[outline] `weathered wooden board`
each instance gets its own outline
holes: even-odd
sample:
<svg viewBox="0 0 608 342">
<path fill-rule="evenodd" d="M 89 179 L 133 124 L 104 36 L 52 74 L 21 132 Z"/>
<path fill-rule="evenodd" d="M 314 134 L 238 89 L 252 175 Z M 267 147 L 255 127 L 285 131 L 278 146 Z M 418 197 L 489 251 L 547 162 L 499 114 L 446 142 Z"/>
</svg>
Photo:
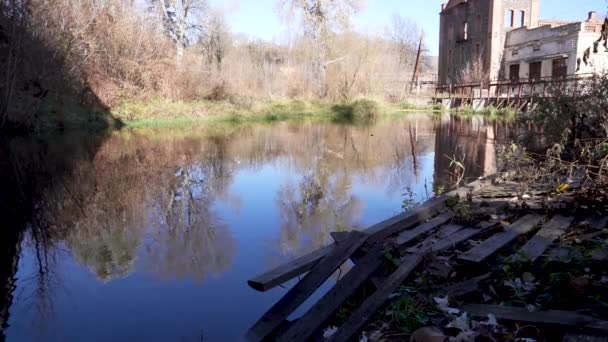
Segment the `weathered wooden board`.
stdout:
<svg viewBox="0 0 608 342">
<path fill-rule="evenodd" d="M 454 247 L 458 244 L 463 242 L 481 233 L 483 230 L 475 228 L 468 228 L 457 232 L 447 237 L 445 237 L 437 241 L 427 248 L 416 252 L 421 253 L 426 253 L 430 252 L 435 253 Z"/>
<path fill-rule="evenodd" d="M 505 306 L 477 304 L 468 304 L 463 307 L 462 310 L 474 316 L 483 317 L 493 313 L 497 319 L 501 320 L 515 321 L 539 324 L 555 325 L 591 329 L 608 332 L 608 321 L 604 321 L 593 317 L 580 314 L 575 312 L 555 310 L 545 311 L 531 312 L 524 308 L 518 308 Z"/>
<path fill-rule="evenodd" d="M 423 260 L 423 256 L 419 255 L 410 255 L 396 271 L 391 274 L 373 294 L 364 301 L 361 305 L 334 334 L 329 340 L 334 342 L 339 341 L 348 341 L 359 331 L 360 331 L 382 305 L 387 301 L 390 294 L 397 290 L 411 273 Z"/>
<path fill-rule="evenodd" d="M 517 253 L 514 257 L 515 260 L 525 260 L 534 261 L 544 253 L 555 240 L 562 236 L 574 220 L 574 217 L 568 217 L 557 215 L 544 225 L 539 232 L 526 243 Z"/>
<path fill-rule="evenodd" d="M 430 236 L 423 241 L 417 245 L 406 249 L 407 252 L 412 253 L 424 253 L 430 251 L 434 245 L 438 242 L 446 239 L 453 235 L 464 228 L 463 226 L 454 224 L 450 224 L 443 227 L 436 233 Z"/>
<path fill-rule="evenodd" d="M 295 259 L 290 262 L 268 271 L 248 281 L 249 286 L 254 289 L 262 292 L 267 291 L 279 285 L 308 271 L 324 257 L 335 249 L 335 243 Z"/>
<path fill-rule="evenodd" d="M 420 236 L 435 229 L 451 220 L 454 216 L 453 212 L 448 212 L 450 213 L 441 214 L 418 226 L 413 229 L 402 232 L 396 239 L 395 243 L 400 246 L 408 243 Z"/>
<path fill-rule="evenodd" d="M 268 271 L 248 281 L 249 286 L 259 291 L 267 291 L 291 279 L 308 271 L 325 256 L 336 248 L 337 244 L 334 243 L 325 247 L 298 258 L 290 262 Z M 447 198 L 433 200 L 426 205 L 409 212 L 397 216 L 372 226 L 363 232 L 371 236 L 367 239 L 370 244 L 381 240 L 399 231 L 413 227 L 430 218 L 441 208 L 443 207 Z"/>
<path fill-rule="evenodd" d="M 439 211 L 445 207 L 445 203 L 448 198 L 455 196 L 465 197 L 467 194 L 474 193 L 486 186 L 492 183 L 497 176 L 493 175 L 484 179 L 478 180 L 445 195 L 428 201 L 421 206 L 411 211 L 401 214 L 372 226 L 363 231 L 371 236 L 367 242 L 371 243 L 382 240 L 391 235 L 413 227 L 433 217 Z M 332 244 L 325 247 L 298 258 L 290 262 L 268 271 L 248 281 L 249 286 L 259 291 L 267 291 L 279 285 L 308 271 L 325 256 L 335 248 L 337 244 Z"/>
<path fill-rule="evenodd" d="M 526 216 L 506 227 L 504 231 L 496 234 L 459 256 L 459 259 L 474 262 L 481 262 L 485 259 L 516 239 L 520 235 L 528 233 L 532 230 L 543 220 L 543 216 L 530 214 Z"/>
<path fill-rule="evenodd" d="M 573 334 L 569 334 L 564 337 L 563 342 L 608 342 L 608 337 L 604 336 L 595 336 L 585 335 Z"/>
<path fill-rule="evenodd" d="M 452 297 L 456 297 L 471 293 L 477 291 L 479 287 L 479 283 L 484 280 L 488 279 L 491 275 L 491 273 L 486 273 L 486 274 L 470 279 L 448 286 L 440 291 Z"/>
<path fill-rule="evenodd" d="M 377 244 L 349 272 L 306 313 L 285 332 L 278 340 L 281 341 L 305 341 L 339 308 L 371 275 L 371 274 L 381 266 L 383 261 L 383 245 Z"/>
<path fill-rule="evenodd" d="M 594 216 L 596 217 L 592 217 L 589 221 L 589 227 L 599 230 L 607 227 L 608 225 L 608 216 Z"/>
<path fill-rule="evenodd" d="M 334 249 L 324 258 L 312 268 L 310 272 L 291 289 L 273 306 L 255 324 L 247 333 L 247 339 L 251 341 L 261 341 L 275 329 L 296 309 L 343 263 L 367 240 L 368 235 L 358 232 L 352 232 L 347 240 L 340 244 Z"/>
</svg>

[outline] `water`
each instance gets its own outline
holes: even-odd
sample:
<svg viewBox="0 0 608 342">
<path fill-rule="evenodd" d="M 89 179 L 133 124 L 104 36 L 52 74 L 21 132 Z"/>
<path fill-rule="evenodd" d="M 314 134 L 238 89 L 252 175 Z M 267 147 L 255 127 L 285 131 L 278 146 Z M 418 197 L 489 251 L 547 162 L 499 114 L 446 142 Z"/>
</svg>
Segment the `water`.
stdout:
<svg viewBox="0 0 608 342">
<path fill-rule="evenodd" d="M 259 124 L 217 125 L 194 128 L 126 130 L 94 139 L 85 135 L 52 137 L 53 143 L 24 140 L 11 142 L 13 164 L 37 183 L 30 193 L 32 208 L 24 223 L 29 229 L 19 236 L 18 251 L 3 257 L 7 275 L 2 278 L 0 316 L 6 341 L 241 341 L 246 330 L 288 290 L 280 287 L 263 294 L 248 288 L 246 281 L 257 274 L 331 242 L 329 232 L 362 228 L 399 213 L 406 207 L 433 196 L 434 191 L 447 190 L 459 174 L 449 158 L 464 159 L 467 180 L 496 170 L 494 144 L 508 136 L 508 126 L 479 119 L 462 119 L 421 114 L 384 120 L 372 125 L 351 125 L 326 122 L 286 122 Z M 337 275 L 317 292 L 317 297 L 331 285 Z"/>
</svg>

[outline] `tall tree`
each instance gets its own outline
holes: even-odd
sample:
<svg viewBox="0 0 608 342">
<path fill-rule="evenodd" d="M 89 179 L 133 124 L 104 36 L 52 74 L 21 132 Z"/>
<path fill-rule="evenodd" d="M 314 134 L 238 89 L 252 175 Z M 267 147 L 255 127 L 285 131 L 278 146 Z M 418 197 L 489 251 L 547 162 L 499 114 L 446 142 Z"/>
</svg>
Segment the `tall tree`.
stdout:
<svg viewBox="0 0 608 342">
<path fill-rule="evenodd" d="M 164 29 L 169 36 L 175 43 L 176 47 L 177 63 L 181 65 L 183 58 L 185 47 L 191 42 L 195 40 L 198 35 L 203 31 L 204 16 L 207 11 L 207 4 L 205 0 L 151 0 L 153 4 L 156 4 L 160 12 Z"/>
<path fill-rule="evenodd" d="M 289 20 L 299 16 L 305 36 L 311 40 L 315 46 L 315 54 L 313 60 L 313 65 L 317 86 L 318 95 L 322 97 L 327 94 L 326 76 L 327 57 L 329 53 L 329 47 L 336 30 L 345 29 L 349 26 L 351 16 L 358 12 L 361 8 L 363 4 L 363 0 L 279 0 L 279 7 L 284 17 Z"/>
</svg>

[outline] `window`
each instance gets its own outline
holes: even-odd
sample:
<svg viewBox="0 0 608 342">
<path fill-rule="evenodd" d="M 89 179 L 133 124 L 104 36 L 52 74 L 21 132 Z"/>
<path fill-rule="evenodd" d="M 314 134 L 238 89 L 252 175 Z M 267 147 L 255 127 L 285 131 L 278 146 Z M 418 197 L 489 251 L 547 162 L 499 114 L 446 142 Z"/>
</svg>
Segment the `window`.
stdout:
<svg viewBox="0 0 608 342">
<path fill-rule="evenodd" d="M 557 58 L 559 59 L 554 59 L 552 63 L 552 74 L 553 78 L 566 78 L 567 76 L 568 58 Z"/>
<path fill-rule="evenodd" d="M 479 43 L 475 45 L 475 56 L 476 58 L 481 56 L 481 52 L 480 45 Z"/>
<path fill-rule="evenodd" d="M 594 26 L 589 25 L 585 26 L 585 32 L 596 32 L 596 30 L 595 26 Z"/>
<path fill-rule="evenodd" d="M 514 14 L 515 16 L 514 10 L 507 10 L 505 14 L 505 27 L 514 27 Z"/>
<path fill-rule="evenodd" d="M 533 46 L 533 52 L 537 52 L 541 50 L 541 46 L 540 44 L 536 44 L 534 45 Z"/>
<path fill-rule="evenodd" d="M 519 79 L 520 65 L 518 64 L 511 64 L 509 68 L 509 79 L 512 81 L 518 81 Z"/>
<path fill-rule="evenodd" d="M 524 27 L 525 25 L 525 11 L 521 10 L 519 12 L 518 24 L 519 22 L 519 27 Z"/>
<path fill-rule="evenodd" d="M 468 40 L 468 22 L 464 22 L 463 25 L 463 33 L 462 31 L 463 36 L 463 40 Z"/>
<path fill-rule="evenodd" d="M 511 53 L 512 56 L 516 56 L 520 54 L 519 53 L 518 49 L 513 49 Z"/>
<path fill-rule="evenodd" d="M 530 63 L 529 68 L 530 66 L 529 78 L 534 80 L 537 81 L 541 79 L 542 61 L 536 61 L 538 62 L 534 62 Z"/>
</svg>

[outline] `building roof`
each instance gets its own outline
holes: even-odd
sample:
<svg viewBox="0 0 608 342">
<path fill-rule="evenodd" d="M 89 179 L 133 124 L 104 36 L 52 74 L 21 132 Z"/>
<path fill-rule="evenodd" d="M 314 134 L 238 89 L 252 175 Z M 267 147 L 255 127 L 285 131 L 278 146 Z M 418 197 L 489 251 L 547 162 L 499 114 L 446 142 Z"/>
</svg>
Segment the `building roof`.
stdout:
<svg viewBox="0 0 608 342">
<path fill-rule="evenodd" d="M 467 0 L 449 0 L 449 1 L 445 7 L 443 11 L 448 10 L 464 2 L 467 2 Z"/>
</svg>

